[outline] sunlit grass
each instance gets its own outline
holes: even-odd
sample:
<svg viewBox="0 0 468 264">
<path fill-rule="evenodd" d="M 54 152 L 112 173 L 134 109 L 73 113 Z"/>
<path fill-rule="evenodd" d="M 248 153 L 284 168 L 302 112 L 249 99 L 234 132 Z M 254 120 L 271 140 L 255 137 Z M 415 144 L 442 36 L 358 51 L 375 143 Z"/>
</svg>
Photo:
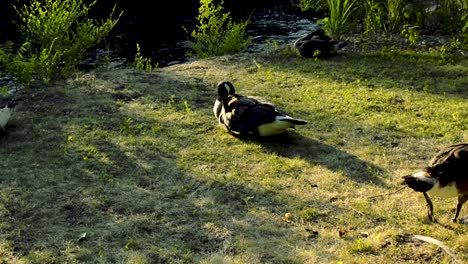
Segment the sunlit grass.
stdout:
<svg viewBox="0 0 468 264">
<path fill-rule="evenodd" d="M 81 75 L 49 88 L 36 91 L 15 111 L 9 139 L 1 141 L 0 256 L 12 263 L 225 263 L 361 263 L 450 262 L 451 258 L 435 246 L 409 239 L 412 234 L 421 234 L 441 240 L 466 262 L 468 254 L 465 236 L 468 227 L 450 223 L 456 203 L 454 199 L 434 199 L 436 217 L 447 227 L 427 221 L 424 198 L 419 194 L 401 187 L 400 177 L 425 165 L 441 146 L 468 140 L 467 95 L 468 71 L 466 58 L 442 64 L 436 54 L 409 53 L 348 55 L 327 60 L 309 60 L 274 53 L 268 54 L 226 56 L 163 68 L 153 72 L 132 70 L 97 71 Z M 236 139 L 218 126 L 211 109 L 216 96 L 216 82 L 229 79 L 240 93 L 263 96 L 296 117 L 308 120 L 309 124 L 276 138 L 260 141 Z M 461 216 L 468 215 L 465 207 Z"/>
</svg>

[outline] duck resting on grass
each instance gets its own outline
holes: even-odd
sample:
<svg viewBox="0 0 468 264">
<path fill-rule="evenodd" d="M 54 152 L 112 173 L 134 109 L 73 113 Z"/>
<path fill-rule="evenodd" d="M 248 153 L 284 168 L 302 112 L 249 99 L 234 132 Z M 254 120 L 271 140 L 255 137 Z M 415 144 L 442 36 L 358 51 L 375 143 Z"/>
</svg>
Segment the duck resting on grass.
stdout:
<svg viewBox="0 0 468 264">
<path fill-rule="evenodd" d="M 432 158 L 428 166 L 420 171 L 411 175 L 403 176 L 403 183 L 418 192 L 422 192 L 427 202 L 428 208 L 428 216 L 431 221 L 437 222 L 433 215 L 433 205 L 431 200 L 428 195 L 429 194 L 446 198 L 453 197 L 458 197 L 458 201 L 454 218 L 451 221 L 465 224 L 468 223 L 468 218 L 457 220 L 463 205 L 468 199 L 468 143 L 458 143 L 443 148 Z"/>
<path fill-rule="evenodd" d="M 324 33 L 326 32 L 322 29 L 318 29 L 310 33 L 305 36 L 298 39 L 294 42 L 294 47 L 297 52 L 303 57 L 308 58 L 323 58 L 328 57 L 336 53 L 340 49 L 346 46 L 348 44 L 345 42 L 341 42 L 333 40 L 328 36 Z"/>
<path fill-rule="evenodd" d="M 235 89 L 232 83 L 228 81 L 222 81 L 217 84 L 218 93 L 218 97 L 215 102 L 213 108 L 213 112 L 219 123 L 230 133 L 237 136 L 258 136 L 263 137 L 272 136 L 284 133 L 287 129 L 291 128 L 295 129 L 295 125 L 303 125 L 308 123 L 307 121 L 293 118 L 283 111 L 280 110 L 270 103 L 256 97 L 246 96 L 240 95 L 235 93 Z"/>
</svg>

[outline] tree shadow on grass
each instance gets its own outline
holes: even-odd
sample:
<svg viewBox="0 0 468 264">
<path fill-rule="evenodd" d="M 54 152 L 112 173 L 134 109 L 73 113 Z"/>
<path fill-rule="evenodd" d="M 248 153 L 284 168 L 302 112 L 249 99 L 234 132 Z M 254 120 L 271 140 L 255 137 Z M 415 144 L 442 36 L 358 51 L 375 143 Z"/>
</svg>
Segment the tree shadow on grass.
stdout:
<svg viewBox="0 0 468 264">
<path fill-rule="evenodd" d="M 120 262 L 121 252 L 134 251 L 147 257 L 151 263 L 163 263 L 175 261 L 187 253 L 200 257 L 215 251 L 227 255 L 244 250 L 236 244 L 240 239 L 248 239 L 262 243 L 284 237 L 292 224 L 270 223 L 268 228 L 261 225 L 267 220 L 250 212 L 250 208 L 281 217 L 287 212 L 295 211 L 274 192 L 250 187 L 240 182 L 198 178 L 190 172 L 179 168 L 177 156 L 157 147 L 137 146 L 135 152 L 141 156 L 130 156 L 114 143 L 107 140 L 100 140 L 94 145 L 97 152 L 107 154 L 107 164 L 92 157 L 82 162 L 80 153 L 70 150 L 61 162 L 66 163 L 75 161 L 84 164 L 72 171 L 48 176 L 46 167 L 51 165 L 47 159 L 36 159 L 38 168 L 33 183 L 30 176 L 24 175 L 17 185 L 11 184 L 10 188 L 16 189 L 13 193 L 17 196 L 14 201 L 0 201 L 9 211 L 8 220 L 11 230 L 5 237 L 15 245 L 15 254 L 20 256 L 29 255 L 40 245 L 40 250 L 54 254 L 56 249 L 63 250 L 63 244 L 81 254 L 101 255 L 100 259 L 110 263 Z M 346 209 L 319 200 L 312 202 L 314 206 L 336 212 Z M 50 151 L 65 149 L 63 142 L 53 147 Z M 329 221 L 326 214 L 320 214 L 316 220 Z M 278 253 L 268 253 L 272 259 L 279 258 Z M 28 232 L 14 232 L 25 226 Z M 140 164 L 153 164 L 152 168 L 146 168 Z M 262 259 L 267 252 L 257 252 Z M 83 258 L 95 259 L 85 255 Z M 88 234 L 83 238 L 79 236 L 83 234 Z M 21 184 L 28 179 L 28 184 Z M 35 192 L 38 187 L 41 191 Z"/>
<path fill-rule="evenodd" d="M 307 161 L 312 164 L 323 166 L 333 171 L 339 171 L 349 178 L 360 183 L 371 183 L 383 187 L 387 187 L 387 184 L 379 177 L 385 173 L 385 170 L 375 165 L 362 160 L 358 157 L 352 154 L 345 152 L 334 147 L 301 135 L 293 131 L 289 131 L 280 135 L 267 138 L 256 139 L 267 151 L 271 151 L 280 156 L 290 158 L 299 157 Z"/>
<path fill-rule="evenodd" d="M 98 262 L 115 263 L 124 262 L 126 255 L 135 252 L 148 258 L 150 263 L 178 262 L 187 254 L 186 263 L 194 259 L 190 256 L 205 257 L 214 251 L 229 255 L 246 250 L 236 243 L 246 238 L 259 244 L 272 240 L 285 241 L 283 246 L 290 242 L 283 238 L 291 233 L 291 225 L 273 221 L 264 227 L 265 222 L 295 210 L 277 192 L 249 185 L 244 182 L 215 179 L 181 167 L 177 150 L 170 147 L 187 148 L 200 143 L 192 137 L 173 136 L 181 130 L 204 134 L 205 122 L 169 125 L 167 120 L 159 116 L 147 116 L 131 111 L 123 111 L 118 107 L 137 100 L 149 105 L 174 104 L 172 112 L 185 111 L 181 103 L 186 99 L 194 106 L 191 110 L 202 116 L 210 115 L 211 90 L 191 90 L 194 84 L 184 86 L 184 81 L 197 81 L 153 74 L 138 74 L 139 82 L 164 81 L 170 87 L 181 88 L 154 92 L 145 86 L 132 83 L 132 89 L 125 89 L 126 81 L 114 80 L 111 88 L 105 90 L 81 88 L 69 91 L 70 95 L 44 90 L 43 94 L 36 95 L 30 105 L 22 110 L 29 117 L 21 120 L 27 127 L 18 127 L 5 149 L 0 149 L 0 154 L 8 153 L 9 167 L 3 167 L 5 175 L 0 182 L 0 191 L 6 190 L 8 195 L 0 196 L 3 218 L 0 222 L 5 225 L 3 238 L 14 246 L 11 253 L 19 257 L 45 254 L 42 263 L 76 258 L 77 262 Z M 280 253 L 267 248 L 256 254 L 261 258 L 281 259 Z M 317 207 L 336 211 L 345 210 L 326 201 L 313 201 Z M 150 139 L 161 138 L 167 142 L 175 140 L 176 144 L 167 146 L 158 141 L 145 139 L 145 133 L 152 133 Z M 172 132 L 163 133 L 151 130 L 154 123 Z M 75 106 L 73 95 L 86 100 Z M 38 155 L 24 155 L 26 150 L 33 153 Z M 254 210 L 265 212 L 266 217 Z M 203 83 L 194 86 L 202 89 Z M 179 97 L 173 100 L 173 93 Z"/>
</svg>

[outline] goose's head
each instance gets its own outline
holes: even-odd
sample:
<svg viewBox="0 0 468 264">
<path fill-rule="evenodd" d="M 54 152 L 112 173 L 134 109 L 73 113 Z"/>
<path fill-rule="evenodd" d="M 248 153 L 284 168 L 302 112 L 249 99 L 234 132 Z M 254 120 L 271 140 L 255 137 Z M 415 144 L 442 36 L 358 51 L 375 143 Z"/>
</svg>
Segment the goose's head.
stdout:
<svg viewBox="0 0 468 264">
<path fill-rule="evenodd" d="M 229 107 L 228 104 L 229 100 L 229 96 L 231 96 L 235 94 L 235 89 L 232 83 L 228 81 L 222 81 L 218 83 L 217 88 L 218 92 L 218 96 L 214 103 L 213 110 L 214 116 L 222 123 L 220 119 L 223 113 L 224 112 L 228 111 Z"/>
</svg>

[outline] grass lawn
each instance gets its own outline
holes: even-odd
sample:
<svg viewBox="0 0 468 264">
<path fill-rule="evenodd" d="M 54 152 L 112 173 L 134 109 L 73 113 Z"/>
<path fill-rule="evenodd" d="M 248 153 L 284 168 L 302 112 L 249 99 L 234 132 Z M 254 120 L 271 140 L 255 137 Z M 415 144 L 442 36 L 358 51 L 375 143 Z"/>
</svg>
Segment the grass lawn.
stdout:
<svg viewBox="0 0 468 264">
<path fill-rule="evenodd" d="M 0 263 L 374 263 L 452 263 L 468 261 L 468 226 L 451 223 L 457 199 L 433 198 L 438 224 L 428 221 L 424 196 L 400 185 L 401 177 L 425 166 L 438 149 L 449 144 L 468 141 L 468 61 L 466 57 L 452 58 L 437 52 L 396 52 L 351 54 L 320 60 L 298 58 L 283 50 L 274 50 L 263 54 L 242 54 L 212 58 L 150 71 L 127 69 L 98 69 L 42 89 L 28 91 L 16 109 L 9 128 L 10 136 L 0 142 Z M 238 139 L 224 131 L 213 117 L 212 106 L 217 96 L 216 85 L 221 80 L 230 80 L 240 94 L 263 96 L 291 115 L 310 122 L 281 136 L 263 140 Z M 413 235 L 429 236 L 442 242 L 456 254 L 452 256 L 438 246 L 415 239 Z M 468 217 L 467 203 L 460 217 Z"/>
</svg>

